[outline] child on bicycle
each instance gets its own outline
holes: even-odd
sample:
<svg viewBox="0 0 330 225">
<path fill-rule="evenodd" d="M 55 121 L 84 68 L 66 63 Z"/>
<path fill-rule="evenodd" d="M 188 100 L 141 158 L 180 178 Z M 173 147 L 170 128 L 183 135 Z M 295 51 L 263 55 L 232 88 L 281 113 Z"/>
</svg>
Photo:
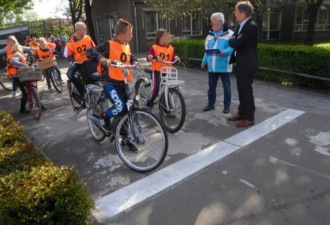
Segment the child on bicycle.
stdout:
<svg viewBox="0 0 330 225">
<path fill-rule="evenodd" d="M 29 66 L 26 61 L 23 52 L 23 47 L 18 44 L 14 44 L 12 47 L 12 52 L 7 58 L 7 74 L 8 76 L 13 78 L 17 84 L 22 93 L 22 95 L 19 113 L 24 114 L 28 113 L 28 112 L 25 108 L 27 101 L 27 94 L 24 83 L 20 82 L 20 81 L 17 75 L 18 73 L 18 68 L 29 67 Z"/>
<path fill-rule="evenodd" d="M 153 80 L 152 87 L 153 87 L 145 107 L 149 108 L 147 109 L 152 109 L 155 100 L 158 94 L 160 88 L 161 76 L 160 78 L 161 70 L 161 69 L 163 65 L 163 61 L 168 61 L 173 62 L 175 59 L 174 47 L 169 44 L 168 43 L 169 34 L 165 29 L 161 29 L 156 32 L 156 38 L 154 44 L 149 51 L 149 53 L 147 57 L 147 61 L 151 61 L 152 63 L 152 71 L 153 69 L 152 78 L 152 82 Z M 166 66 L 170 67 L 173 65 L 169 64 Z"/>
<path fill-rule="evenodd" d="M 74 39 L 70 44 L 68 48 L 68 54 L 67 58 L 69 62 L 69 68 L 67 72 L 67 75 L 69 79 L 75 86 L 79 92 L 82 99 L 86 91 L 84 86 L 80 80 L 75 78 L 74 73 L 83 66 L 84 71 L 89 75 L 96 72 L 97 62 L 92 61 L 88 59 L 86 55 L 86 51 L 96 46 L 93 41 L 89 35 L 86 35 L 87 31 L 87 28 L 84 22 L 76 22 L 75 27 L 76 35 Z M 80 63 L 82 64 L 76 64 L 75 62 Z"/>
<path fill-rule="evenodd" d="M 0 49 L 0 55 L 5 55 L 7 59 L 7 57 L 13 52 L 13 45 L 18 44 L 19 44 L 15 36 L 13 35 L 9 35 L 7 39 L 7 46 L 2 49 Z M 13 79 L 12 84 L 13 90 L 13 94 L 12 92 L 13 97 L 16 97 L 17 84 L 15 79 Z M 33 49 L 35 48 L 23 46 L 23 51 L 25 52 L 29 52 L 36 49 Z"/>
<path fill-rule="evenodd" d="M 54 50 L 50 48 L 50 47 L 44 38 L 39 38 L 39 41 L 40 47 L 37 51 L 37 53 L 38 61 L 42 61 L 48 58 L 50 58 L 55 59 Z M 45 73 L 48 89 L 48 91 L 51 91 L 50 77 L 49 70 L 45 70 L 46 75 Z M 56 65 L 56 70 L 59 76 L 59 79 L 62 80 L 61 77 L 61 73 L 58 67 Z M 53 43 L 48 43 L 51 44 Z"/>
<path fill-rule="evenodd" d="M 100 63 L 104 66 L 109 65 L 113 61 L 117 61 L 123 64 L 132 65 L 137 61 L 131 53 L 129 43 L 133 37 L 132 34 L 133 25 L 127 21 L 123 19 L 119 19 L 115 27 L 115 34 L 113 39 L 98 46 L 91 53 L 92 57 L 97 58 Z M 110 124 L 109 119 L 116 116 L 120 114 L 126 110 L 126 103 L 127 95 L 126 97 L 124 78 L 124 73 L 123 69 L 114 67 L 109 67 L 107 72 L 108 78 L 107 76 L 108 81 L 104 84 L 104 89 L 107 95 L 113 104 L 113 106 L 106 111 L 102 116 L 106 123 L 105 129 L 110 130 Z M 132 80 L 132 71 L 130 70 L 126 80 L 129 82 Z"/>
</svg>

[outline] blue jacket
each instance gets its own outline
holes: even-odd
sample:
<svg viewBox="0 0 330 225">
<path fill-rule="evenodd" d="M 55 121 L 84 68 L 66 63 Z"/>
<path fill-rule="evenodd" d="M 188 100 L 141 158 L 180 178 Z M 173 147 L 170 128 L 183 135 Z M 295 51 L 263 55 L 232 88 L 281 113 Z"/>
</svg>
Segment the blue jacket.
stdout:
<svg viewBox="0 0 330 225">
<path fill-rule="evenodd" d="M 202 64 L 207 64 L 208 70 L 209 72 L 228 73 L 232 72 L 232 66 L 229 62 L 231 54 L 232 54 L 233 50 L 234 49 L 229 46 L 229 40 L 233 35 L 234 32 L 230 30 L 224 29 L 219 32 L 221 33 L 216 34 L 213 30 L 209 31 L 207 38 L 206 36 L 205 45 L 205 49 L 219 49 L 219 50 L 224 52 L 224 56 L 220 56 L 217 54 L 209 54 L 205 53 L 202 62 Z"/>
</svg>

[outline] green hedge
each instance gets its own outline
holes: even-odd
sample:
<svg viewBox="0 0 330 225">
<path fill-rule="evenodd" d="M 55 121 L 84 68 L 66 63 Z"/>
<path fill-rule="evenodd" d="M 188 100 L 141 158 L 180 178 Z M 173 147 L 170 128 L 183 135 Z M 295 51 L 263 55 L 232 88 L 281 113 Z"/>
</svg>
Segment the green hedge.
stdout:
<svg viewBox="0 0 330 225">
<path fill-rule="evenodd" d="M 323 77 L 330 78 L 330 50 L 320 45 L 320 47 L 313 47 L 300 45 L 300 46 L 281 45 L 273 44 L 260 44 L 258 46 L 258 54 L 260 66 L 263 67 L 307 74 Z M 176 54 L 183 58 L 188 67 L 199 67 L 201 62 L 197 60 L 190 60 L 186 58 L 193 58 L 202 59 L 204 52 L 204 40 L 177 40 L 171 42 L 171 43 L 175 49 Z M 284 84 L 289 84 L 300 85 L 310 87 L 330 87 L 330 82 L 326 82 L 308 78 L 298 77 L 298 76 L 260 70 L 257 73 L 257 77 L 261 79 L 276 81 L 281 82 Z"/>
<path fill-rule="evenodd" d="M 330 51 L 324 48 L 298 45 L 296 46 L 280 45 L 258 44 L 258 50 L 260 66 L 270 68 L 312 75 L 321 77 L 330 78 Z M 264 79 L 279 81 L 285 84 L 291 84 L 309 87 L 330 87 L 330 82 L 326 82 L 313 79 L 300 77 L 283 73 L 277 73 L 265 71 L 258 71 L 257 76 Z"/>
<path fill-rule="evenodd" d="M 22 224 L 27 225 L 34 224 L 43 225 L 70 225 L 68 224 L 76 225 L 85 224 L 89 216 L 90 209 L 93 205 L 92 201 L 88 199 L 88 191 L 85 185 L 81 182 L 75 169 L 65 166 L 57 167 L 51 162 L 45 159 L 41 153 L 35 150 L 32 144 L 27 141 L 24 129 L 7 113 L 0 111 L 0 225 L 18 225 Z"/>
</svg>

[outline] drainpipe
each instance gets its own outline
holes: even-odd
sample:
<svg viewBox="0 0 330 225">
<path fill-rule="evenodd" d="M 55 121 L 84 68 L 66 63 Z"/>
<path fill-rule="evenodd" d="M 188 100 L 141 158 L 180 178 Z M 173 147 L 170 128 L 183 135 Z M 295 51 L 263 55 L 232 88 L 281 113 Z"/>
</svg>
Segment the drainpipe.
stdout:
<svg viewBox="0 0 330 225">
<path fill-rule="evenodd" d="M 138 30 L 137 15 L 137 10 L 135 6 L 135 2 L 133 0 L 132 4 L 133 3 L 134 14 L 135 32 L 135 38 L 136 48 L 136 52 L 139 52 L 139 45 Z"/>
</svg>

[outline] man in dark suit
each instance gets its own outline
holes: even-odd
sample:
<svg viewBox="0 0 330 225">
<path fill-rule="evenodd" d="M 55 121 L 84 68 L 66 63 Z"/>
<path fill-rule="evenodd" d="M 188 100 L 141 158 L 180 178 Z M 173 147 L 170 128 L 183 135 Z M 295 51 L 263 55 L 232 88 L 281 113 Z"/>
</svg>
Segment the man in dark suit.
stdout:
<svg viewBox="0 0 330 225">
<path fill-rule="evenodd" d="M 258 28 L 256 24 L 251 18 L 253 10 L 253 7 L 249 1 L 243 1 L 236 4 L 234 14 L 239 26 L 235 31 L 233 37 L 229 40 L 229 44 L 234 50 L 231 58 L 230 63 L 236 63 L 236 71 L 237 87 L 239 98 L 238 114 L 227 119 L 230 121 L 241 121 L 235 126 L 240 127 L 245 127 L 254 125 L 254 119 L 255 107 L 252 84 L 253 82 L 253 77 L 258 68 L 257 50 L 258 34 Z"/>
</svg>

